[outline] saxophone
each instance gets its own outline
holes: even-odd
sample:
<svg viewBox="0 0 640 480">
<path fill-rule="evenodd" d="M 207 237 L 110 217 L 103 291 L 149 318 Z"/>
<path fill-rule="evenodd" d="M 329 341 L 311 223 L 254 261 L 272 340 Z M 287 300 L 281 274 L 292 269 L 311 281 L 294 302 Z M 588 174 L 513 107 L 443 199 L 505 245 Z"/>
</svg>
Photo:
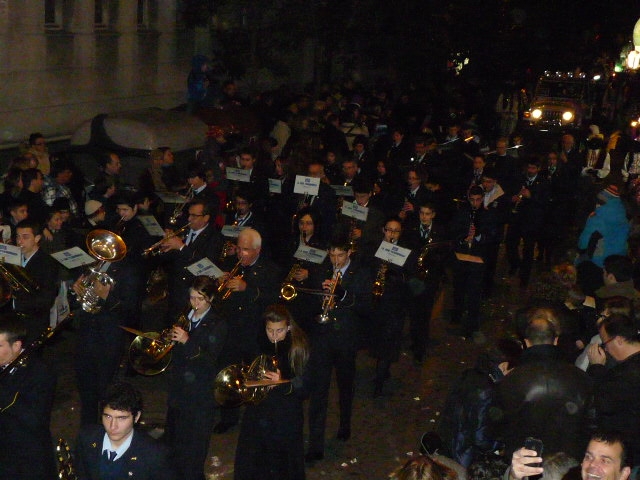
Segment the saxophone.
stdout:
<svg viewBox="0 0 640 480">
<path fill-rule="evenodd" d="M 374 297 L 374 301 L 378 300 L 384 295 L 386 280 L 386 275 L 389 264 L 383 260 L 377 272 L 375 280 L 373 284 L 372 293 Z"/>
</svg>

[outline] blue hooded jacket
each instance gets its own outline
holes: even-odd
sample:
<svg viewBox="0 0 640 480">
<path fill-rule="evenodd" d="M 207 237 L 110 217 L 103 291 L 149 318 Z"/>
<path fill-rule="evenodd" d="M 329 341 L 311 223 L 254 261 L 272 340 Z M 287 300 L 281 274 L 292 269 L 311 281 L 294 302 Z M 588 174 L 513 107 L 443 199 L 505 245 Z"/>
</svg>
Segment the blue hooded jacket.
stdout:
<svg viewBox="0 0 640 480">
<path fill-rule="evenodd" d="M 626 216 L 626 211 L 624 205 L 619 197 L 611 195 L 606 191 L 599 193 L 599 197 L 606 199 L 606 203 L 596 208 L 595 212 L 589 217 L 579 238 L 578 244 L 578 248 L 585 251 L 589 246 L 593 234 L 597 233 L 602 237 L 598 239 L 591 257 L 592 262 L 602 268 L 604 259 L 611 255 L 627 255 L 627 240 L 630 230 L 630 226 Z"/>
</svg>

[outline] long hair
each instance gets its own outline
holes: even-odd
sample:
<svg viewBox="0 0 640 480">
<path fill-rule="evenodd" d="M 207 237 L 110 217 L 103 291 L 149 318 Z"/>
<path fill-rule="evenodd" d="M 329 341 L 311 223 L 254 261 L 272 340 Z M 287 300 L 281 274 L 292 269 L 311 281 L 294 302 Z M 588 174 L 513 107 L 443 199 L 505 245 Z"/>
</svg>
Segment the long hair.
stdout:
<svg viewBox="0 0 640 480">
<path fill-rule="evenodd" d="M 458 478 L 457 473 L 450 468 L 436 461 L 429 456 L 421 455 L 408 460 L 388 477 L 391 479 L 402 480 L 454 480 Z"/>
<path fill-rule="evenodd" d="M 278 322 L 285 321 L 289 329 L 289 333 L 291 337 L 291 346 L 288 355 L 289 362 L 293 372 L 296 376 L 301 375 L 303 372 L 309 357 L 309 343 L 305 333 L 296 323 L 288 310 L 284 305 L 278 304 L 273 304 L 267 307 L 263 316 L 265 323 L 270 322 Z"/>
</svg>

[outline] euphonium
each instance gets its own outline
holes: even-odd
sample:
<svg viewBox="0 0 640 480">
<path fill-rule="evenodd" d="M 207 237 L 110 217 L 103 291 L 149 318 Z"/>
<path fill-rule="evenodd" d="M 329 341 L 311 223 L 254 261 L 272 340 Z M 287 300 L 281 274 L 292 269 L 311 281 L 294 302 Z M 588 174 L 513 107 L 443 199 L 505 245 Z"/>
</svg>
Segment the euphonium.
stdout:
<svg viewBox="0 0 640 480">
<path fill-rule="evenodd" d="M 386 283 L 386 275 L 389 264 L 383 260 L 377 272 L 375 280 L 373 284 L 372 293 L 374 297 L 374 300 L 379 300 L 384 294 Z"/>
<path fill-rule="evenodd" d="M 95 291 L 95 285 L 97 281 L 103 285 L 109 285 L 113 286 L 115 282 L 108 274 L 101 271 L 106 264 L 119 261 L 125 257 L 127 250 L 126 244 L 119 235 L 107 230 L 97 229 L 89 232 L 86 239 L 86 244 L 88 253 L 100 262 L 90 269 L 90 273 L 81 281 L 81 294 L 78 296 L 83 310 L 89 313 L 98 313 L 102 307 L 98 305 L 100 298 Z"/>
<path fill-rule="evenodd" d="M 250 366 L 234 364 L 222 369 L 217 375 L 215 380 L 214 395 L 216 400 L 221 406 L 228 407 L 237 407 L 244 403 L 253 404 L 257 404 L 265 399 L 270 389 L 270 386 L 248 386 L 247 383 L 253 381 L 258 381 L 264 379 L 266 370 L 276 371 L 278 367 L 277 357 L 273 357 L 263 354 L 254 359 Z"/>
<path fill-rule="evenodd" d="M 188 313 L 191 308 L 190 306 L 179 315 L 175 324 L 168 328 L 163 329 L 161 332 L 151 332 L 145 333 L 145 336 L 137 336 L 132 342 L 129 349 L 129 360 L 132 367 L 135 371 L 143 375 L 152 376 L 164 372 L 171 362 L 172 356 L 172 350 L 176 343 L 171 337 L 174 326 L 178 326 L 186 330 L 189 326 L 189 322 Z"/>
<path fill-rule="evenodd" d="M 227 287 L 229 281 L 233 278 L 237 276 L 237 273 L 241 266 L 242 260 L 239 260 L 233 268 L 228 274 L 228 276 L 225 280 L 221 282 L 216 291 L 215 298 L 221 301 L 224 301 L 228 299 L 233 292 Z M 239 276 L 242 278 L 242 275 Z"/>
<path fill-rule="evenodd" d="M 167 235 L 157 242 L 143 251 L 142 256 L 146 257 L 149 256 L 158 255 L 162 252 L 161 247 L 164 241 L 171 238 L 178 236 L 182 234 L 190 228 L 190 223 L 187 224 L 175 231 Z"/>
<path fill-rule="evenodd" d="M 190 186 L 182 202 L 177 204 L 176 205 L 172 214 L 169 219 L 169 224 L 173 225 L 177 224 L 179 218 L 182 213 L 185 206 L 187 204 L 194 198 L 194 190 L 193 186 Z"/>
<path fill-rule="evenodd" d="M 321 324 L 325 324 L 331 322 L 330 311 L 335 308 L 335 291 L 337 287 L 341 280 L 341 273 L 339 270 L 335 273 L 333 281 L 332 286 L 328 294 L 324 296 L 322 304 L 322 313 L 316 317 L 316 321 Z"/>
</svg>

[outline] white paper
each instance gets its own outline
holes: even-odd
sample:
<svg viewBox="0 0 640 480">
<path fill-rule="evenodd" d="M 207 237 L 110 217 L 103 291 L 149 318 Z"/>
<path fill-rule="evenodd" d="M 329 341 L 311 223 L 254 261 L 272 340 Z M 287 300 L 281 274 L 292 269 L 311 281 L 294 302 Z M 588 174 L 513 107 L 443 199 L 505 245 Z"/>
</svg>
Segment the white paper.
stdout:
<svg viewBox="0 0 640 480">
<path fill-rule="evenodd" d="M 282 180 L 280 179 L 270 178 L 268 179 L 269 185 L 269 193 L 274 193 L 278 194 L 282 193 Z"/>
<path fill-rule="evenodd" d="M 374 257 L 376 257 L 393 264 L 402 267 L 405 263 L 408 257 L 412 250 L 389 243 L 391 242 L 382 241 Z"/>
<path fill-rule="evenodd" d="M 319 264 L 323 263 L 327 255 L 327 251 L 322 249 L 318 249 L 308 246 L 301 245 L 295 252 L 294 257 L 298 259 L 308 261 L 314 263 Z"/>
<path fill-rule="evenodd" d="M 347 202 L 342 205 L 341 213 L 349 217 L 353 218 L 357 220 L 366 221 L 369 211 L 368 207 L 363 207 L 354 202 Z"/>
<path fill-rule="evenodd" d="M 321 179 L 318 178 L 299 175 L 296 175 L 295 179 L 294 188 L 294 193 L 303 194 L 314 195 L 318 195 L 319 187 Z"/>
<path fill-rule="evenodd" d="M 230 167 L 226 167 L 226 176 L 228 180 L 232 180 L 244 182 L 249 183 L 250 181 L 251 171 L 247 169 L 243 169 Z"/>
<path fill-rule="evenodd" d="M 183 203 L 186 197 L 184 197 L 176 193 L 168 192 L 156 192 L 156 194 L 164 203 L 173 204 Z"/>
<path fill-rule="evenodd" d="M 186 267 L 185 268 L 196 277 L 202 275 L 217 278 L 221 277 L 224 273 L 211 261 L 206 257 Z"/>
<path fill-rule="evenodd" d="M 0 244 L 0 262 L 10 263 L 14 265 L 22 266 L 22 255 L 20 247 L 14 245 L 4 244 Z"/>
<path fill-rule="evenodd" d="M 244 227 L 235 225 L 224 225 L 221 231 L 222 235 L 225 237 L 233 238 L 237 238 L 239 235 L 240 231 L 248 227 Z"/>
<path fill-rule="evenodd" d="M 353 187 L 348 185 L 347 186 L 343 185 L 332 185 L 330 186 L 334 189 L 337 196 L 353 197 L 354 196 Z"/>
<path fill-rule="evenodd" d="M 137 217 L 141 223 L 150 235 L 156 237 L 163 237 L 165 234 L 164 230 L 161 227 L 154 216 L 150 215 L 140 215 Z"/>
<path fill-rule="evenodd" d="M 54 253 L 50 255 L 68 269 L 72 269 L 78 267 L 95 263 L 96 259 L 92 257 L 80 248 L 76 246 L 69 249 Z"/>
</svg>

